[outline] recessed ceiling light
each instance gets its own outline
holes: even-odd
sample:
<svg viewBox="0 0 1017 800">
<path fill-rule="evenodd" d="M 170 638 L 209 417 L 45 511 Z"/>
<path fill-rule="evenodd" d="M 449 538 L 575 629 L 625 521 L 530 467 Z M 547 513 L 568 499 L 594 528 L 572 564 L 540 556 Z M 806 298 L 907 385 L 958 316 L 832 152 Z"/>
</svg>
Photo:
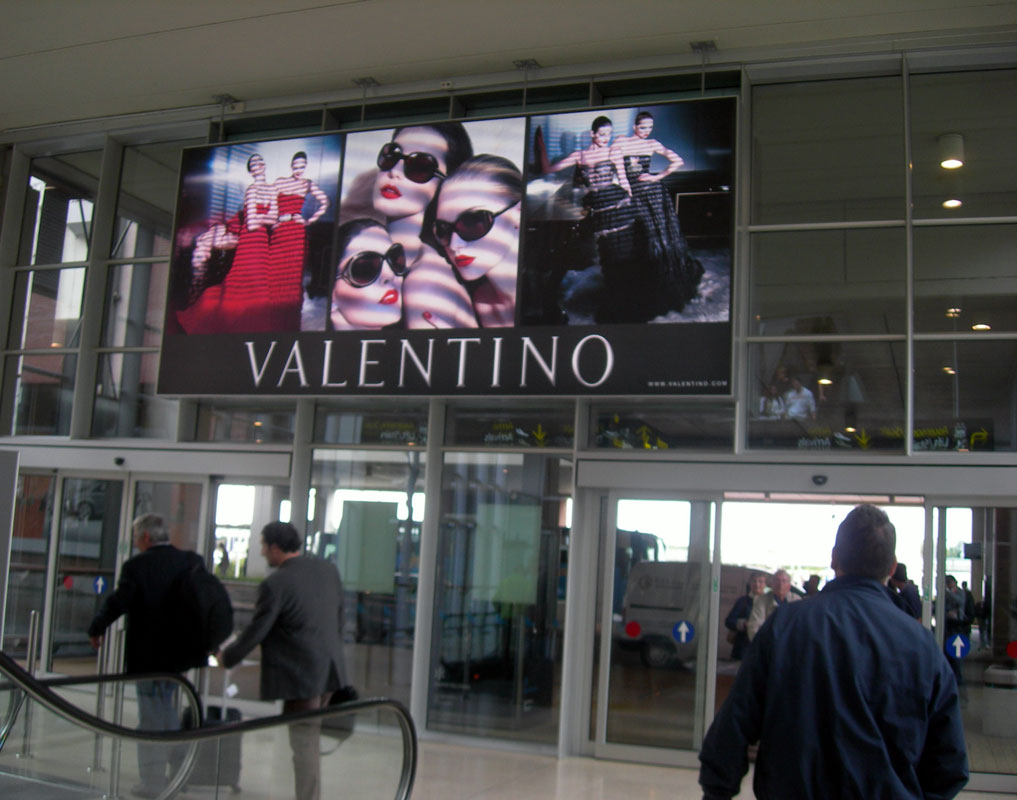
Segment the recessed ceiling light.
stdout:
<svg viewBox="0 0 1017 800">
<path fill-rule="evenodd" d="M 943 200 L 942 207 L 948 209 L 960 208 L 963 204 L 961 200 L 955 198 Z"/>
<path fill-rule="evenodd" d="M 949 375 L 955 375 L 956 371 L 953 367 L 949 366 L 945 366 L 942 368 L 944 372 L 945 373 Z"/>
<path fill-rule="evenodd" d="M 844 428 L 845 432 L 850 433 L 854 433 L 858 430 L 853 426 L 849 426 Z"/>
<path fill-rule="evenodd" d="M 991 325 L 984 323 L 977 323 L 973 325 L 972 324 L 971 329 L 977 331 L 987 331 L 991 330 Z"/>
<path fill-rule="evenodd" d="M 945 169 L 957 169 L 963 166 L 964 162 L 964 140 L 962 135 L 957 133 L 951 133 L 939 137 L 940 165 Z"/>
<path fill-rule="evenodd" d="M 832 385 L 833 381 L 827 377 L 820 377 L 817 381 L 818 384 L 825 386 Z"/>
<path fill-rule="evenodd" d="M 952 307 L 947 309 L 945 313 L 946 317 L 951 318 L 955 318 L 960 316 L 962 309 L 959 307 Z"/>
</svg>

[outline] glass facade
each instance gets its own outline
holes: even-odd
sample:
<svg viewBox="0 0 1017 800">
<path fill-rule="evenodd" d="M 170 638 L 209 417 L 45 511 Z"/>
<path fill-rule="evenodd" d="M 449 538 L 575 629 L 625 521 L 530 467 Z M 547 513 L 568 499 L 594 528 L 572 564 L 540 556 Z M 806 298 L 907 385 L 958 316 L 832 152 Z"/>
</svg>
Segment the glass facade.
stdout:
<svg viewBox="0 0 1017 800">
<path fill-rule="evenodd" d="M 772 463 L 935 465 L 1013 466 L 1017 438 L 1017 70 L 977 70 L 744 85 L 741 155 L 748 186 L 738 186 L 736 277 L 732 286 L 734 391 L 723 397 L 573 399 L 205 398 L 197 401 L 158 396 L 155 385 L 168 287 L 168 259 L 181 149 L 196 139 L 120 145 L 31 158 L 19 220 L 5 269 L 12 300 L 6 320 L 0 434 L 14 448 L 46 436 L 53 470 L 63 470 L 60 446 L 91 439 L 144 440 L 133 447 L 250 455 L 249 465 L 213 479 L 216 498 L 207 555 L 230 587 L 243 625 L 266 567 L 256 552 L 259 527 L 300 507 L 308 549 L 336 564 L 346 584 L 345 638 L 352 682 L 363 695 L 387 695 L 423 710 L 428 730 L 554 746 L 561 732 L 566 602 L 573 538 L 571 499 L 583 461 L 688 460 Z M 19 477 L 3 647 L 23 651 L 26 609 L 50 608 L 50 663 L 92 659 L 81 626 L 96 604 L 87 580 L 113 580 L 126 524 L 121 503 L 129 481 L 73 475 Z M 713 527 L 704 500 L 673 500 L 668 526 L 638 531 L 619 518 L 605 529 L 613 567 L 598 562 L 582 576 L 623 565 L 628 572 L 596 636 L 610 634 L 605 692 L 600 695 L 608 744 L 696 747 L 706 647 L 677 665 L 618 626 L 640 542 L 670 537 L 671 554 L 652 558 L 705 584 Z M 974 698 L 1004 699 L 1005 609 L 1013 587 L 985 584 L 991 565 L 951 552 L 928 569 L 965 568 L 985 615 L 971 626 L 983 658 L 963 670 Z M 202 485 L 147 476 L 136 483 L 135 511 L 158 510 L 174 519 L 175 543 L 194 548 L 201 540 Z M 745 555 L 750 546 L 722 534 L 722 605 L 737 599 L 752 571 L 777 566 Z M 663 736 L 626 716 L 634 703 L 653 717 L 660 687 L 683 708 Z M 999 560 L 1013 537 L 1012 513 L 1001 510 L 952 549 L 996 538 Z M 989 772 L 995 718 L 982 711 L 965 716 L 970 738 L 986 746 L 972 764 Z M 471 97 L 468 113 L 517 112 L 522 91 Z M 266 450 L 290 454 L 289 475 L 265 478 L 256 459 Z M 737 669 L 722 642 L 716 679 L 718 702 Z M 104 152 L 122 159 L 118 185 L 100 185 Z M 964 163 L 949 171 L 939 161 L 959 134 Z M 257 680 L 240 671 L 240 698 L 257 699 Z M 97 208 L 113 219 L 101 242 L 96 235 Z M 372 117 L 330 110 L 347 128 Z M 919 554 L 911 577 L 932 581 Z M 398 124 L 398 102 L 382 118 Z M 704 601 L 694 622 L 708 624 Z"/>
</svg>

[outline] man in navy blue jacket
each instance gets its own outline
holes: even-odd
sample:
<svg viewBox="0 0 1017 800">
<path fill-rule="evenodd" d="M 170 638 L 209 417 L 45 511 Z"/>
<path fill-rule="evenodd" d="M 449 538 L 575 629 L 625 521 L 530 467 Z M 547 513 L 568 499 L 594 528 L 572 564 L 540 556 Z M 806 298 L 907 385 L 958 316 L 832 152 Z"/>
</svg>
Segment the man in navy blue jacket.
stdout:
<svg viewBox="0 0 1017 800">
<path fill-rule="evenodd" d="M 883 510 L 866 504 L 853 509 L 838 528 L 831 564 L 836 576 L 818 595 L 780 608 L 764 623 L 749 649 L 730 694 L 708 732 L 702 747 L 700 781 L 706 800 L 735 797 L 748 767 L 747 746 L 759 742 L 753 786 L 756 798 L 788 800 L 859 798 L 944 800 L 955 797 L 968 780 L 968 767 L 955 679 L 949 665 L 931 635 L 892 603 L 884 586 L 895 565 L 895 529 Z"/>
</svg>

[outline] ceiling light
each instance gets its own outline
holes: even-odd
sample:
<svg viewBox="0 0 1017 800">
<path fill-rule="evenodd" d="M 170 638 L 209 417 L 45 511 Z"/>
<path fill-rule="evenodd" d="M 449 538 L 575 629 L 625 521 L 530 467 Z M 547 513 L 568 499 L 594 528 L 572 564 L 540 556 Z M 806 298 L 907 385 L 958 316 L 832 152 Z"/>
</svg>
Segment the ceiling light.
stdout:
<svg viewBox="0 0 1017 800">
<path fill-rule="evenodd" d="M 957 169 L 964 165 L 964 144 L 963 135 L 956 133 L 941 135 L 938 140 L 939 146 L 940 166 L 946 169 Z"/>
<path fill-rule="evenodd" d="M 953 367 L 949 366 L 945 366 L 942 368 L 944 372 L 945 373 L 949 375 L 955 375 L 956 371 Z"/>
<path fill-rule="evenodd" d="M 961 207 L 963 204 L 961 200 L 955 198 L 943 200 L 942 207 L 948 209 L 953 209 Z"/>
<path fill-rule="evenodd" d="M 853 426 L 849 426 L 844 428 L 845 432 L 850 433 L 855 433 L 857 430 L 857 428 Z"/>
<path fill-rule="evenodd" d="M 987 331 L 991 330 L 991 325 L 984 323 L 977 323 L 973 325 L 972 324 L 971 329 L 975 331 Z"/>
<path fill-rule="evenodd" d="M 818 384 L 826 386 L 831 385 L 833 382 L 831 378 L 827 377 L 820 377 L 817 381 Z"/>
<path fill-rule="evenodd" d="M 946 317 L 951 318 L 956 318 L 960 316 L 962 309 L 959 307 L 951 307 L 946 310 Z"/>
</svg>

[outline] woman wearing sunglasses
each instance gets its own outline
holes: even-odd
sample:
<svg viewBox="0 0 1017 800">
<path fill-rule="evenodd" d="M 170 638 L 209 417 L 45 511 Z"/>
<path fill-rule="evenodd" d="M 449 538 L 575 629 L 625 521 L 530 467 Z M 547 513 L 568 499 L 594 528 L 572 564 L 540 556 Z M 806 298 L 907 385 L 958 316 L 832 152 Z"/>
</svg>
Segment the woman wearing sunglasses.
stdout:
<svg viewBox="0 0 1017 800">
<path fill-rule="evenodd" d="M 425 217 L 443 179 L 455 171 L 461 163 L 472 155 L 472 145 L 463 124 L 456 122 L 396 128 L 392 139 L 380 148 L 376 161 L 378 171 L 373 184 L 372 201 L 375 211 L 384 218 L 390 235 L 405 248 L 409 265 L 414 265 L 423 255 L 422 233 L 425 229 Z"/>
<path fill-rule="evenodd" d="M 518 244 L 520 221 L 520 203 L 523 191 L 522 175 L 514 163 L 502 157 L 484 154 L 467 160 L 443 184 L 439 192 L 432 229 L 434 238 L 442 248 L 446 258 L 469 288 L 476 317 L 481 327 L 505 327 L 514 325 L 518 266 Z"/>
<path fill-rule="evenodd" d="M 371 219 L 357 219 L 344 223 L 338 230 L 338 251 L 340 255 L 331 301 L 330 319 L 333 330 L 376 330 L 399 323 L 402 316 L 402 286 L 407 267 L 405 251 L 401 244 L 394 243 L 383 225 Z"/>
</svg>

